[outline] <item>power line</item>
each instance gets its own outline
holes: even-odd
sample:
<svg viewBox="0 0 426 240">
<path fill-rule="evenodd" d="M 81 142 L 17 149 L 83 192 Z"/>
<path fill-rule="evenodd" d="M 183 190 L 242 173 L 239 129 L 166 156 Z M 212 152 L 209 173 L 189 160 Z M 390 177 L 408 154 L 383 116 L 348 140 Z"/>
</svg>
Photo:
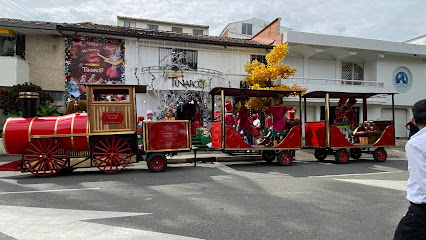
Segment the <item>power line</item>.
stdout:
<svg viewBox="0 0 426 240">
<path fill-rule="evenodd" d="M 11 7 L 2 0 L 0 0 L 2 4 L 3 4 L 8 8 L 10 9 L 24 18 L 26 18 L 26 16 L 24 16 L 24 15 L 13 8 Z"/>
<path fill-rule="evenodd" d="M 13 0 L 6 0 L 10 3 L 14 5 L 20 9 L 20 10 L 29 15 L 37 20 L 40 20 L 38 16 L 34 14 L 18 3 Z"/>
</svg>

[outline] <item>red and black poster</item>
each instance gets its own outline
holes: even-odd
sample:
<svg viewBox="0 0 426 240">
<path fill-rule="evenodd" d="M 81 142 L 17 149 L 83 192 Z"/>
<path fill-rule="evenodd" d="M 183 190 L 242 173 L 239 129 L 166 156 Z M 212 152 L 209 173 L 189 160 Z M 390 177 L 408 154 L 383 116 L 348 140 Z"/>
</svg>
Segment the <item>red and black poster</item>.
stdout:
<svg viewBox="0 0 426 240">
<path fill-rule="evenodd" d="M 66 44 L 66 64 L 65 68 L 66 80 L 66 86 L 71 98 L 80 99 L 81 95 L 85 92 L 84 84 L 124 84 L 125 80 L 124 75 L 124 41 L 116 39 L 103 38 L 83 37 L 77 35 L 67 38 Z"/>
</svg>

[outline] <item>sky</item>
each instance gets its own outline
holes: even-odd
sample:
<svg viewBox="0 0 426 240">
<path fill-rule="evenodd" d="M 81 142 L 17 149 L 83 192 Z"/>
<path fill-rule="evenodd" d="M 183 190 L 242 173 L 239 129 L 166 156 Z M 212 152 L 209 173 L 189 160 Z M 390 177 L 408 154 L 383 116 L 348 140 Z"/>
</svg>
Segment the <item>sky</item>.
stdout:
<svg viewBox="0 0 426 240">
<path fill-rule="evenodd" d="M 290 0 L 219 0 L 215 1 L 205 0 L 192 1 L 186 0 L 75 0 L 0 0 L 0 18 L 15 18 L 25 20 L 37 20 L 41 21 L 74 23 L 79 22 L 91 22 L 99 24 L 116 25 L 117 16 L 122 16 L 193 24 L 206 25 L 210 26 L 210 35 L 218 36 L 228 23 L 253 18 L 257 18 L 268 21 L 272 21 L 277 18 L 281 18 L 281 25 L 290 28 L 295 31 L 344 36 L 400 42 L 415 38 L 426 34 L 426 1 L 422 0 L 359 0 L 355 1 L 339 0 Z"/>
</svg>

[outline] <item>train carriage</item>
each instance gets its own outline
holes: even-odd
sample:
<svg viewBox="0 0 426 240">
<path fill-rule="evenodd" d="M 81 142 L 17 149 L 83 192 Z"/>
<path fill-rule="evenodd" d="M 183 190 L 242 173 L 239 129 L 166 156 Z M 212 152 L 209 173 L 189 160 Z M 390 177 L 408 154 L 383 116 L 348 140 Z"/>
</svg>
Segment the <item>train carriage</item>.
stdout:
<svg viewBox="0 0 426 240">
<path fill-rule="evenodd" d="M 349 163 L 349 158 L 359 159 L 362 153 L 372 154 L 375 161 L 380 162 L 384 162 L 387 157 L 387 153 L 384 147 L 391 147 L 395 146 L 394 111 L 394 93 L 356 93 L 325 91 L 316 91 L 307 93 L 303 96 L 304 102 L 304 113 L 305 117 L 307 113 L 307 99 L 323 99 L 325 106 L 325 121 L 305 122 L 305 144 L 304 148 L 311 148 L 315 149 L 314 155 L 317 160 L 322 161 L 329 155 L 333 155 L 337 163 Z M 331 113 L 330 98 L 340 102 L 340 100 L 353 99 L 355 103 L 358 99 L 362 99 L 363 118 L 363 122 L 353 131 L 346 129 L 342 130 L 338 124 L 334 124 L 330 120 Z M 390 96 L 392 97 L 392 119 L 384 120 L 369 120 L 367 114 L 367 99 L 380 96 Z M 348 130 L 349 133 L 343 132 Z"/>
<path fill-rule="evenodd" d="M 212 147 L 227 152 L 244 151 L 242 152 L 251 151 L 260 152 L 264 160 L 270 162 L 276 159 L 280 165 L 291 165 L 295 155 L 295 150 L 301 149 L 301 129 L 300 124 L 291 127 L 284 138 L 279 140 L 277 144 L 273 146 L 270 146 L 268 138 L 258 144 L 249 145 L 247 142 L 242 139 L 238 130 L 232 126 L 225 124 L 225 99 L 227 98 L 244 96 L 248 98 L 255 97 L 264 98 L 280 96 L 283 98 L 290 96 L 295 96 L 295 101 L 297 101 L 300 110 L 301 104 L 301 97 L 302 91 L 292 90 L 285 91 L 283 90 L 254 90 L 248 89 L 226 88 L 219 87 L 211 90 L 210 94 L 213 100 L 215 96 L 220 96 L 221 102 L 220 117 L 219 121 L 212 121 Z M 214 114 L 215 104 L 214 99 L 211 103 L 212 105 L 212 117 Z M 301 121 L 301 116 L 298 117 Z"/>
</svg>

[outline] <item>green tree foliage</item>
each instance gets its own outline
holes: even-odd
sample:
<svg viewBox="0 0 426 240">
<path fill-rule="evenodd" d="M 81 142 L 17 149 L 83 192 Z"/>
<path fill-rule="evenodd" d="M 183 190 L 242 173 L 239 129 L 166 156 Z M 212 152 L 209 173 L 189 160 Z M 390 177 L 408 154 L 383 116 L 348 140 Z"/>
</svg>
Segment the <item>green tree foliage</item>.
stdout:
<svg viewBox="0 0 426 240">
<path fill-rule="evenodd" d="M 18 114 L 21 110 L 21 102 L 19 98 L 19 92 L 35 92 L 39 93 L 40 105 L 45 108 L 50 109 L 50 105 L 53 101 L 53 100 L 48 92 L 42 90 L 40 86 L 30 83 L 21 84 L 15 85 L 9 89 L 4 88 L 0 90 L 0 108 L 5 116 L 10 114 L 8 113 L 12 113 L 12 115 Z"/>
</svg>

